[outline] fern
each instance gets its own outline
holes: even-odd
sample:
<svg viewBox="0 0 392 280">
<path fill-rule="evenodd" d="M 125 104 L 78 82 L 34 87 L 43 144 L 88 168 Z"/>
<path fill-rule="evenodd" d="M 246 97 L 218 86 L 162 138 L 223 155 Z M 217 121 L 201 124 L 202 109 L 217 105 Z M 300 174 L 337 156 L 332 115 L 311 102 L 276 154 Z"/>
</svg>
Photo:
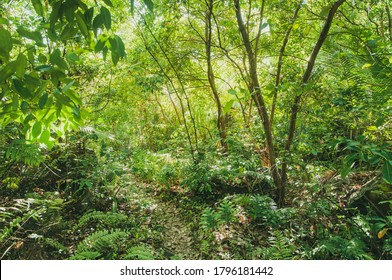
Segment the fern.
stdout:
<svg viewBox="0 0 392 280">
<path fill-rule="evenodd" d="M 273 231 L 271 236 L 268 238 L 269 248 L 262 248 L 258 249 L 253 252 L 253 257 L 256 258 L 260 257 L 264 259 L 275 260 L 292 260 L 294 257 L 294 252 L 296 248 L 290 241 L 282 232 L 278 231 Z"/>
<path fill-rule="evenodd" d="M 229 223 L 234 221 L 236 212 L 236 209 L 234 204 L 228 200 L 224 200 L 220 205 L 218 208 L 219 212 L 220 221 L 225 223 Z"/>
<path fill-rule="evenodd" d="M 46 208 L 42 206 L 38 207 L 30 208 L 30 204 L 35 200 L 26 199 L 16 200 L 16 204 L 12 207 L 4 208 L 1 209 L 0 214 L 1 221 L 4 225 L 4 226 L 0 235 L 0 243 L 5 242 L 14 234 L 23 227 L 26 222 L 31 219 L 38 220 L 41 216 L 46 210 Z M 27 203 L 27 205 L 24 204 Z"/>
<path fill-rule="evenodd" d="M 319 242 L 311 252 L 311 258 L 316 259 L 347 259 L 351 260 L 358 259 L 356 260 L 365 259 L 369 260 L 373 258 L 365 251 L 366 247 L 365 243 L 361 240 L 357 238 L 353 238 L 349 240 L 338 236 L 332 236 L 327 240 L 323 240 Z"/>
<path fill-rule="evenodd" d="M 79 221 L 77 225 L 74 228 L 74 230 L 87 226 L 91 226 L 92 223 L 96 224 L 99 228 L 112 228 L 110 229 L 122 227 L 123 229 L 129 222 L 128 218 L 126 215 L 119 213 L 106 213 L 98 211 L 92 211 L 94 212 L 89 212 L 82 216 Z"/>
<path fill-rule="evenodd" d="M 28 237 L 28 238 L 33 239 L 35 239 L 41 243 L 49 246 L 56 250 L 60 253 L 68 253 L 68 248 L 58 241 L 52 238 L 41 236 L 43 235 L 34 234 L 30 234 Z"/>
<path fill-rule="evenodd" d="M 203 229 L 210 230 L 215 229 L 218 225 L 219 219 L 220 217 L 218 213 L 214 210 L 209 207 L 207 207 L 203 212 L 201 218 L 200 224 Z"/>
<path fill-rule="evenodd" d="M 72 260 L 94 260 L 101 259 L 102 256 L 101 253 L 93 251 L 85 251 L 78 253 L 68 259 Z"/>
<path fill-rule="evenodd" d="M 103 257 L 107 258 L 111 258 L 115 254 L 116 254 L 121 244 L 129 235 L 129 233 L 125 231 L 119 230 L 110 231 L 106 230 L 102 230 L 94 233 L 90 235 L 78 244 L 77 249 L 77 255 L 83 252 L 89 251 L 92 252 L 96 252 L 100 253 Z"/>
<path fill-rule="evenodd" d="M 268 212 L 275 206 L 274 202 L 271 197 L 265 196 L 261 196 L 257 195 L 257 196 L 252 197 L 249 202 L 248 208 L 248 212 L 252 218 L 256 220 L 259 219 L 268 220 Z"/>
<path fill-rule="evenodd" d="M 14 140 L 8 147 L 5 154 L 6 159 L 18 162 L 21 162 L 25 164 L 33 166 L 37 166 L 45 160 L 45 157 L 41 154 L 41 149 L 38 145 L 34 143 L 32 144 L 28 143 L 24 140 Z"/>
<path fill-rule="evenodd" d="M 151 249 L 143 245 L 139 245 L 141 246 L 135 246 L 128 249 L 124 259 L 129 260 L 154 260 L 155 258 L 153 254 Z"/>
</svg>

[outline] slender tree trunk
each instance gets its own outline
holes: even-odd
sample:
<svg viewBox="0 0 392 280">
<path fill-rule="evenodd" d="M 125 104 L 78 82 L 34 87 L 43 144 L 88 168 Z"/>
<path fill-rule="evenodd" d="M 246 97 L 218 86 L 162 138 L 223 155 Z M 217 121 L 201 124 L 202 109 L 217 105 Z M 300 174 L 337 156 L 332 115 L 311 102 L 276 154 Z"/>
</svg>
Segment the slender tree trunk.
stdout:
<svg viewBox="0 0 392 280">
<path fill-rule="evenodd" d="M 252 49 L 252 46 L 247 29 L 242 17 L 239 0 L 233 0 L 234 4 L 237 22 L 247 54 L 247 58 L 249 82 L 249 90 L 256 105 L 257 111 L 262 121 L 266 139 L 266 144 L 268 151 L 268 155 L 271 167 L 271 171 L 274 182 L 279 191 L 282 188 L 281 179 L 276 163 L 276 158 L 271 128 L 270 126 L 269 117 L 264 99 L 260 87 L 257 70 L 257 63 L 258 43 L 261 32 L 258 32 L 256 39 L 256 47 Z M 260 13 L 260 21 L 262 21 L 263 10 L 265 1 L 262 1 L 262 7 Z M 258 27 L 261 28 L 261 23 Z M 280 201 L 279 204 L 283 204 Z"/>
<path fill-rule="evenodd" d="M 167 73 L 164 68 L 159 61 L 156 56 L 152 53 L 142 32 L 140 32 L 141 36 L 142 39 L 147 51 L 156 63 L 170 84 L 178 99 L 180 103 L 181 110 L 182 116 L 184 123 L 185 131 L 187 136 L 188 144 L 189 142 L 190 153 L 192 157 L 193 160 L 196 161 L 195 154 L 195 149 L 194 149 L 188 125 L 186 118 L 186 114 L 185 107 L 179 94 L 171 78 Z"/>
<path fill-rule="evenodd" d="M 323 27 L 322 31 L 321 31 L 317 42 L 313 50 L 306 69 L 302 78 L 301 82 L 303 86 L 308 82 L 311 76 L 312 71 L 314 67 L 316 59 L 322 46 L 326 39 L 335 15 L 338 9 L 346 0 L 339 0 L 334 3 L 329 11 L 329 13 Z M 291 108 L 290 120 L 290 124 L 287 141 L 286 142 L 285 149 L 286 155 L 289 155 L 296 127 L 296 122 L 299 109 L 303 92 L 297 94 L 294 100 L 293 104 Z M 282 164 L 282 169 L 281 173 L 282 177 L 282 189 L 280 195 L 282 200 L 284 200 L 285 193 L 285 189 L 287 184 L 287 161 L 285 158 Z"/>
<path fill-rule="evenodd" d="M 195 143 L 195 150 L 193 150 L 193 152 L 199 150 L 198 143 L 198 135 L 196 127 L 196 123 L 192 110 L 187 93 L 180 74 L 165 50 L 162 46 L 161 43 L 156 37 L 144 18 L 143 17 L 146 26 L 152 37 L 161 51 L 174 73 L 178 81 L 182 93 L 185 98 L 186 104 L 186 106 L 188 110 L 191 121 Z M 179 103 L 182 103 L 181 99 Z"/>
<path fill-rule="evenodd" d="M 216 87 L 215 77 L 212 65 L 211 56 L 212 32 L 212 24 L 213 4 L 213 0 L 206 0 L 207 7 L 205 23 L 205 45 L 207 61 L 207 72 L 209 84 L 214 97 L 215 102 L 217 107 L 217 127 L 219 132 L 220 142 L 222 148 L 225 153 L 228 151 L 226 132 L 226 123 L 223 116 L 222 111 L 222 107 L 220 99 L 219 94 Z"/>
<path fill-rule="evenodd" d="M 273 98 L 270 115 L 270 124 L 271 128 L 273 127 L 273 123 L 278 94 L 279 90 L 279 86 L 281 81 L 281 73 L 283 62 L 283 58 L 287 44 L 288 43 L 291 32 L 296 19 L 297 19 L 298 13 L 302 5 L 302 0 L 301 1 L 295 11 L 292 19 L 291 24 L 286 32 L 280 51 L 277 65 L 277 69 L 275 81 L 275 85 L 274 89 Z"/>
</svg>

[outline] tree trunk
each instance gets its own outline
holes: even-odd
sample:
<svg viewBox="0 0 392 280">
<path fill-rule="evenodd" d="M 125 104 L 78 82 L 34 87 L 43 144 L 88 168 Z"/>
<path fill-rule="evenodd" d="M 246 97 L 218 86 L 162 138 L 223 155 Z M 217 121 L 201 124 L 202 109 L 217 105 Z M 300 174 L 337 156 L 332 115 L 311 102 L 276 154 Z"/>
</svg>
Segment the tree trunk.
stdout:
<svg viewBox="0 0 392 280">
<path fill-rule="evenodd" d="M 213 4 L 213 0 L 206 1 L 207 7 L 206 17 L 205 22 L 205 46 L 207 61 L 207 72 L 209 84 L 214 97 L 215 102 L 217 107 L 217 128 L 219 132 L 220 143 L 222 148 L 226 154 L 228 150 L 226 135 L 226 123 L 223 116 L 222 111 L 222 107 L 220 99 L 219 94 L 216 87 L 215 77 L 212 65 L 211 56 L 212 31 L 212 24 Z"/>
<path fill-rule="evenodd" d="M 261 33 L 259 31 L 256 40 L 256 46 L 253 50 L 247 29 L 242 18 L 241 10 L 239 0 L 233 0 L 234 2 L 236 16 L 237 22 L 247 54 L 248 71 L 249 81 L 249 90 L 256 105 L 257 111 L 262 122 L 266 140 L 266 146 L 268 151 L 268 155 L 271 167 L 271 171 L 274 183 L 278 189 L 278 193 L 280 193 L 282 189 L 282 183 L 278 169 L 276 165 L 276 157 L 273 140 L 272 132 L 269 120 L 269 117 L 264 99 L 260 87 L 257 70 L 257 63 L 258 41 Z M 260 21 L 262 21 L 263 10 L 265 1 L 262 1 L 262 6 L 260 16 Z M 281 206 L 284 202 L 280 200 L 282 196 L 278 195 L 278 202 Z M 261 28 L 261 23 L 258 27 Z"/>
<path fill-rule="evenodd" d="M 307 84 L 311 76 L 312 71 L 314 67 L 316 59 L 323 44 L 328 35 L 333 19 L 338 9 L 346 0 L 339 0 L 334 3 L 329 11 L 328 15 L 323 28 L 320 34 L 317 42 L 313 50 L 306 69 L 302 78 L 301 84 L 303 86 Z M 287 141 L 286 142 L 285 149 L 286 155 L 289 155 L 296 127 L 296 122 L 299 109 L 303 92 L 297 94 L 294 100 L 293 104 L 291 108 L 290 120 L 290 124 Z M 282 185 L 281 200 L 284 200 L 285 193 L 285 189 L 287 184 L 287 160 L 284 160 L 282 164 Z"/>
</svg>

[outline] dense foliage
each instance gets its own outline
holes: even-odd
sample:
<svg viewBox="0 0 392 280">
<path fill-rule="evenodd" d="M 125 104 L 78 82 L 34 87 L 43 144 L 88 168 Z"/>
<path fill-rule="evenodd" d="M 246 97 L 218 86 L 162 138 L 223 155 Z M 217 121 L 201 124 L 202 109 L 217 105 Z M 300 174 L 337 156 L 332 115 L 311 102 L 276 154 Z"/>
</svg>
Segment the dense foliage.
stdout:
<svg viewBox="0 0 392 280">
<path fill-rule="evenodd" d="M 8 0 L 0 3 L 0 226 L 0 259 L 392 259 L 392 18 L 390 1 L 356 0 L 303 1 L 253 0 L 158 1 L 82 0 Z"/>
</svg>

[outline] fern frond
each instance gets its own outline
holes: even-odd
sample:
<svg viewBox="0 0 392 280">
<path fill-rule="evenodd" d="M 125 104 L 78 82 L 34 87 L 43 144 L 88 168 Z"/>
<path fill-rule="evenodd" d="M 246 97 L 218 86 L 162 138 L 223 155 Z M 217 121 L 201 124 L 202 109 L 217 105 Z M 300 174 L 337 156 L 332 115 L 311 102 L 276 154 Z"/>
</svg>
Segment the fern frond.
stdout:
<svg viewBox="0 0 392 280">
<path fill-rule="evenodd" d="M 121 241 L 125 239 L 129 236 L 128 232 L 120 230 L 116 230 L 111 232 L 107 230 L 101 230 L 103 231 L 98 231 L 90 235 L 78 244 L 77 249 L 78 253 L 85 251 L 93 251 L 105 254 L 116 251 L 121 244 Z"/>
<path fill-rule="evenodd" d="M 216 228 L 218 225 L 219 218 L 219 214 L 214 210 L 209 207 L 208 207 L 203 211 L 200 222 L 201 228 L 203 228 L 209 230 Z"/>
<path fill-rule="evenodd" d="M 135 246 L 128 249 L 124 259 L 129 260 L 154 260 L 155 258 L 153 254 L 151 249 L 143 245 L 139 246 Z"/>
<path fill-rule="evenodd" d="M 98 252 L 92 251 L 85 251 L 78 253 L 68 259 L 72 260 L 96 260 L 101 259 L 102 255 Z"/>
<path fill-rule="evenodd" d="M 278 231 L 273 231 L 271 236 L 268 238 L 269 246 L 268 248 L 261 248 L 256 250 L 255 252 L 261 255 L 262 259 L 279 260 L 292 260 L 294 257 L 294 252 L 296 248 L 290 241 L 282 232 Z"/>
<path fill-rule="evenodd" d="M 106 213 L 98 211 L 92 211 L 94 212 L 89 212 L 82 216 L 79 221 L 77 225 L 74 228 L 74 230 L 79 229 L 86 226 L 91 226 L 92 222 L 93 223 L 99 227 L 97 228 L 116 228 L 123 227 L 129 223 L 128 218 L 126 215 L 119 213 Z"/>
<path fill-rule="evenodd" d="M 8 147 L 5 154 L 6 159 L 18 162 L 21 162 L 25 164 L 33 166 L 37 166 L 45 160 L 45 159 L 38 144 L 32 143 L 28 143 L 24 140 L 13 140 Z"/>
<path fill-rule="evenodd" d="M 228 223 L 233 222 L 235 218 L 236 211 L 236 207 L 235 206 L 232 202 L 228 200 L 224 200 L 219 206 L 218 209 L 221 222 Z"/>
</svg>

